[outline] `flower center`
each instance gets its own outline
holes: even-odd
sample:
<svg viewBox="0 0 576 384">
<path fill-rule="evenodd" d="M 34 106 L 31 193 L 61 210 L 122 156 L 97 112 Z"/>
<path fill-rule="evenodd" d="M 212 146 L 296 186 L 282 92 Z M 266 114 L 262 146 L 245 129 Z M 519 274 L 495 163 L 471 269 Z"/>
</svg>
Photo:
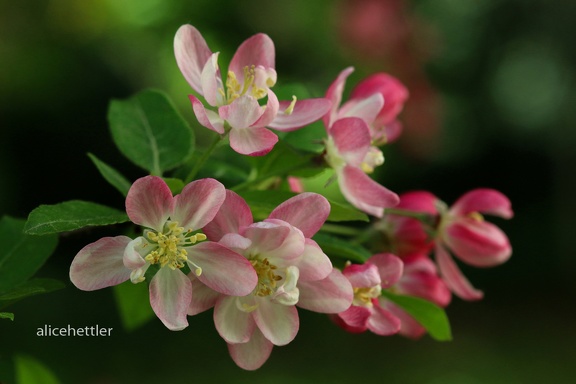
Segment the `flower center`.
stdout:
<svg viewBox="0 0 576 384">
<path fill-rule="evenodd" d="M 381 294 L 381 287 L 378 283 L 378 285 L 371 287 L 357 287 L 353 289 L 354 294 L 353 305 L 368 307 L 373 307 L 372 299 L 379 297 Z"/>
<path fill-rule="evenodd" d="M 162 232 L 147 231 L 146 235 L 147 239 L 156 246 L 154 250 L 149 253 L 145 256 L 145 260 L 152 264 L 159 264 L 161 268 L 167 266 L 173 270 L 183 268 L 187 262 L 196 267 L 194 271 L 198 277 L 202 272 L 202 269 L 195 264 L 189 261 L 187 257 L 187 252 L 184 248 L 206 239 L 205 235 L 201 233 L 191 234 L 192 230 L 179 227 L 177 222 L 167 221 Z"/>
<path fill-rule="evenodd" d="M 282 276 L 276 274 L 277 267 L 269 262 L 267 258 L 262 259 L 264 260 L 255 259 L 251 260 L 251 264 L 252 264 L 257 274 L 258 278 L 258 283 L 253 293 L 257 296 L 263 297 L 268 296 L 275 292 L 277 285 L 278 281 L 282 280 Z"/>
<path fill-rule="evenodd" d="M 382 151 L 375 147 L 370 147 L 370 149 L 364 158 L 363 162 L 361 164 L 361 168 L 364 172 L 368 174 L 373 172 L 374 168 L 384 163 L 384 157 Z"/>
<path fill-rule="evenodd" d="M 244 77 L 243 85 L 239 82 L 234 72 L 228 71 L 226 82 L 226 94 L 224 95 L 224 91 L 220 90 L 222 95 L 225 96 L 228 103 L 232 102 L 239 97 L 249 92 L 249 94 L 257 99 L 261 99 L 267 95 L 267 89 L 275 84 L 275 82 L 273 78 L 266 76 L 265 71 L 252 65 L 243 67 Z"/>
</svg>

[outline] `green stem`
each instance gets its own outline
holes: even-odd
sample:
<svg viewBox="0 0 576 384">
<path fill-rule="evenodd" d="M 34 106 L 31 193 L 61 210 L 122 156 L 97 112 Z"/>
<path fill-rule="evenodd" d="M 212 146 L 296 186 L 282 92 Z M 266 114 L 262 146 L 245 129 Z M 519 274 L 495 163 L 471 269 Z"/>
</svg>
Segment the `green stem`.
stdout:
<svg viewBox="0 0 576 384">
<path fill-rule="evenodd" d="M 330 233 L 342 235 L 355 236 L 361 235 L 360 234 L 364 231 L 359 229 L 345 226 L 343 226 L 332 224 L 325 223 L 321 228 L 320 231 Z"/>
<path fill-rule="evenodd" d="M 217 135 L 214 140 L 208 148 L 202 155 L 194 165 L 194 166 L 189 173 L 185 179 L 185 184 L 191 182 L 195 177 L 201 168 L 217 146 L 221 141 L 228 134 L 226 133 L 223 135 Z"/>
</svg>

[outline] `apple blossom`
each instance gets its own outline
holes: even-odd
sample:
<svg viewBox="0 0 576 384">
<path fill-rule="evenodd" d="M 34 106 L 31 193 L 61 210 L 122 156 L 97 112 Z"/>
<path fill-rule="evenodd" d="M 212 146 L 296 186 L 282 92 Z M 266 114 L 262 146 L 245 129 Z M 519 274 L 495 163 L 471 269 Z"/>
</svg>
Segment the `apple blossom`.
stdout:
<svg viewBox="0 0 576 384">
<path fill-rule="evenodd" d="M 128 192 L 126 199 L 126 209 L 128 216 L 133 223 L 145 227 L 143 235 L 132 240 L 127 236 L 106 237 L 84 247 L 75 257 L 70 268 L 70 278 L 76 287 L 89 291 L 119 284 L 129 279 L 134 283 L 143 282 L 148 269 L 154 265 L 159 268 L 150 282 L 150 304 L 158 317 L 170 330 L 181 330 L 188 326 L 186 315 L 192 296 L 192 283 L 182 270 L 187 266 L 196 278 L 216 291 L 233 295 L 245 295 L 253 290 L 257 282 L 257 276 L 251 264 L 243 257 L 215 242 L 207 242 L 204 234 L 195 232 L 213 219 L 225 198 L 225 189 L 221 183 L 213 179 L 201 179 L 186 185 L 179 195 L 173 196 L 167 184 L 160 177 L 146 176 L 135 181 Z"/>
<path fill-rule="evenodd" d="M 269 36 L 261 33 L 254 35 L 241 44 L 230 62 L 225 83 L 223 82 L 217 60 L 219 54 L 211 51 L 199 31 L 191 25 L 182 25 L 177 32 L 174 41 L 175 58 L 182 74 L 195 91 L 205 99 L 208 104 L 217 110 L 207 109 L 197 97 L 189 95 L 193 109 L 200 124 L 220 134 L 229 130 L 231 147 L 240 154 L 255 156 L 263 155 L 269 152 L 278 141 L 278 137 L 265 127 L 287 132 L 300 128 L 322 117 L 330 109 L 330 101 L 322 98 L 297 101 L 294 95 L 292 101 L 279 101 L 271 88 L 276 84 L 275 57 L 274 45 Z M 261 106 L 259 101 L 267 98 L 266 105 Z"/>
</svg>

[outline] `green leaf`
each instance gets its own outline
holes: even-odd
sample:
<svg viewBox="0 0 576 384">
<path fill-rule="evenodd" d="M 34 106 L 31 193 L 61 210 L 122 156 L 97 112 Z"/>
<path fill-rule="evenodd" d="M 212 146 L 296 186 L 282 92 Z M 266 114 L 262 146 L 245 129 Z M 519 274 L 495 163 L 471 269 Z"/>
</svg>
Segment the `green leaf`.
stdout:
<svg viewBox="0 0 576 384">
<path fill-rule="evenodd" d="M 271 212 L 281 203 L 296 195 L 296 194 L 288 191 L 266 190 L 261 191 L 257 190 L 255 191 L 240 191 L 238 193 L 248 204 L 252 212 L 255 221 L 262 220 L 268 217 Z"/>
<path fill-rule="evenodd" d="M 397 295 L 387 291 L 383 291 L 382 295 L 402 308 L 427 330 L 431 337 L 439 341 L 448 341 L 452 340 L 450 324 L 447 316 L 444 310 L 440 307 L 431 302 L 417 297 L 402 295 Z"/>
<path fill-rule="evenodd" d="M 127 179 L 115 169 L 105 163 L 89 152 L 88 155 L 97 168 L 100 173 L 104 178 L 107 181 L 120 192 L 123 196 L 127 196 L 129 190 L 131 186 L 131 182 Z"/>
<path fill-rule="evenodd" d="M 31 235 L 43 235 L 75 230 L 88 226 L 99 226 L 123 223 L 129 221 L 128 217 L 126 213 L 110 207 L 91 202 L 74 200 L 53 205 L 42 205 L 33 210 L 30 214 L 26 223 L 25 232 Z"/>
<path fill-rule="evenodd" d="M 12 313 L 4 312 L 0 312 L 0 319 L 9 319 L 13 321 L 14 321 L 14 314 Z"/>
<path fill-rule="evenodd" d="M 64 288 L 65 284 L 58 280 L 46 278 L 33 278 L 7 291 L 0 293 L 0 304 L 1 306 L 3 301 L 15 301 L 30 296 L 45 293 L 47 293 Z"/>
<path fill-rule="evenodd" d="M 22 232 L 26 221 L 5 216 L 0 221 L 0 243 L 3 245 L 0 248 L 0 292 L 3 292 L 27 280 L 40 268 L 55 249 L 58 241 L 57 235 L 52 235 L 40 237 L 26 235 Z"/>
<path fill-rule="evenodd" d="M 128 281 L 114 287 L 114 293 L 123 326 L 128 331 L 134 330 L 143 325 L 155 316 L 155 315 L 149 303 L 149 293 L 148 284 L 144 283 L 134 284 Z"/>
<path fill-rule="evenodd" d="M 326 138 L 326 130 L 320 120 L 303 128 L 287 133 L 282 139 L 293 147 L 300 150 L 317 154 L 322 153 L 325 147 L 323 139 Z"/>
<path fill-rule="evenodd" d="M 173 168 L 183 163 L 192 153 L 194 149 L 194 135 L 192 130 L 178 112 L 165 94 L 154 90 L 145 90 L 126 100 L 111 100 L 108 112 L 108 118 L 113 139 L 120 151 L 135 164 L 150 172 L 151 174 L 160 176 L 165 171 Z"/>
<path fill-rule="evenodd" d="M 29 356 L 20 354 L 15 356 L 14 360 L 15 368 L 16 382 L 19 384 L 59 384 L 60 382 L 57 378 L 51 371 L 51 370 L 38 360 Z"/>
<path fill-rule="evenodd" d="M 369 220 L 368 216 L 364 213 L 358 210 L 350 205 L 337 202 L 327 199 L 330 203 L 331 207 L 330 215 L 328 216 L 327 221 L 337 222 L 344 221 L 361 221 L 368 222 Z"/>
<path fill-rule="evenodd" d="M 180 179 L 176 178 L 163 178 L 163 179 L 166 183 L 170 189 L 173 195 L 179 194 L 185 186 L 184 182 Z"/>
<path fill-rule="evenodd" d="M 323 233 L 318 233 L 311 239 L 315 240 L 327 256 L 332 257 L 337 257 L 349 261 L 353 261 L 362 263 L 372 256 L 372 253 L 360 245 L 351 242 L 344 239 Z"/>
</svg>

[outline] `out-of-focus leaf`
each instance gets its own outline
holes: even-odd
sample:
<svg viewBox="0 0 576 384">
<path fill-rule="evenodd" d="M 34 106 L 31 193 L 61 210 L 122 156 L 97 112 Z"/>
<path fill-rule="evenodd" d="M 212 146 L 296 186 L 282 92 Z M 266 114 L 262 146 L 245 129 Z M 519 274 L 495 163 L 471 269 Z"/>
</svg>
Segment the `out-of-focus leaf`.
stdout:
<svg viewBox="0 0 576 384">
<path fill-rule="evenodd" d="M 302 128 L 288 133 L 282 139 L 293 147 L 300 150 L 317 154 L 322 153 L 325 147 L 323 140 L 326 138 L 326 131 L 321 120 Z"/>
<path fill-rule="evenodd" d="M 146 323 L 155 316 L 155 315 L 149 303 L 149 295 L 148 284 L 143 283 L 135 284 L 129 281 L 128 281 L 114 287 L 114 294 L 116 299 L 116 303 L 118 308 L 123 326 L 128 331 L 134 330 Z"/>
<path fill-rule="evenodd" d="M 145 90 L 126 100 L 111 100 L 108 112 L 108 118 L 113 139 L 116 145 L 125 156 L 135 164 L 155 175 L 160 175 L 165 171 L 173 168 L 181 164 L 190 157 L 194 149 L 194 136 L 193 131 L 177 111 L 166 95 L 156 90 Z"/>
<path fill-rule="evenodd" d="M 281 203 L 296 195 L 296 194 L 288 191 L 266 190 L 261 191 L 242 191 L 237 193 L 247 202 L 253 214 L 255 222 L 256 221 L 262 220 L 268 217 L 271 212 Z"/>
<path fill-rule="evenodd" d="M 12 313 L 4 312 L 0 312 L 0 319 L 9 319 L 13 321 L 14 319 L 14 314 Z"/>
<path fill-rule="evenodd" d="M 0 221 L 0 243 L 3 245 L 0 248 L 0 293 L 17 286 L 28 279 L 40 268 L 55 249 L 58 241 L 57 235 L 52 235 L 39 237 L 35 236 L 30 236 L 23 233 L 25 222 L 26 221 L 5 216 Z"/>
<path fill-rule="evenodd" d="M 130 181 L 127 179 L 115 169 L 102 161 L 92 154 L 88 152 L 88 155 L 102 176 L 107 181 L 120 192 L 123 196 L 127 196 L 128 190 L 130 189 L 131 185 Z"/>
<path fill-rule="evenodd" d="M 33 210 L 30 214 L 26 223 L 25 230 L 26 234 L 35 235 L 43 235 L 75 230 L 89 226 L 100 226 L 121 223 L 129 221 L 128 217 L 126 213 L 110 207 L 90 202 L 77 200 L 73 200 L 53 205 L 42 205 Z"/>
<path fill-rule="evenodd" d="M 337 202 L 328 199 L 330 203 L 331 207 L 331 211 L 327 221 L 339 222 L 342 221 L 361 221 L 368 222 L 369 220 L 368 216 L 364 213 L 349 205 L 344 204 Z"/>
<path fill-rule="evenodd" d="M 19 300 L 29 296 L 45 293 L 47 293 L 64 288 L 65 284 L 58 280 L 46 278 L 33 278 L 9 290 L 0 293 L 0 307 L 2 302 Z"/>
<path fill-rule="evenodd" d="M 348 261 L 354 261 L 359 263 L 363 263 L 372 256 L 371 252 L 360 245 L 351 242 L 344 239 L 323 233 L 318 233 L 311 238 L 315 240 L 327 256 L 332 257 L 336 257 Z"/>
<path fill-rule="evenodd" d="M 19 384 L 59 384 L 60 382 L 47 366 L 38 360 L 30 356 L 19 354 L 14 357 L 16 382 Z"/>
<path fill-rule="evenodd" d="M 184 187 L 185 186 L 184 182 L 180 179 L 176 178 L 163 178 L 163 179 L 166 183 L 170 189 L 173 195 L 176 195 L 180 193 Z"/>
<path fill-rule="evenodd" d="M 444 310 L 440 307 L 431 302 L 417 297 L 402 295 L 397 295 L 387 291 L 382 291 L 383 296 L 402 308 L 427 330 L 431 337 L 439 341 L 448 341 L 452 340 L 450 324 L 447 316 Z"/>
</svg>

